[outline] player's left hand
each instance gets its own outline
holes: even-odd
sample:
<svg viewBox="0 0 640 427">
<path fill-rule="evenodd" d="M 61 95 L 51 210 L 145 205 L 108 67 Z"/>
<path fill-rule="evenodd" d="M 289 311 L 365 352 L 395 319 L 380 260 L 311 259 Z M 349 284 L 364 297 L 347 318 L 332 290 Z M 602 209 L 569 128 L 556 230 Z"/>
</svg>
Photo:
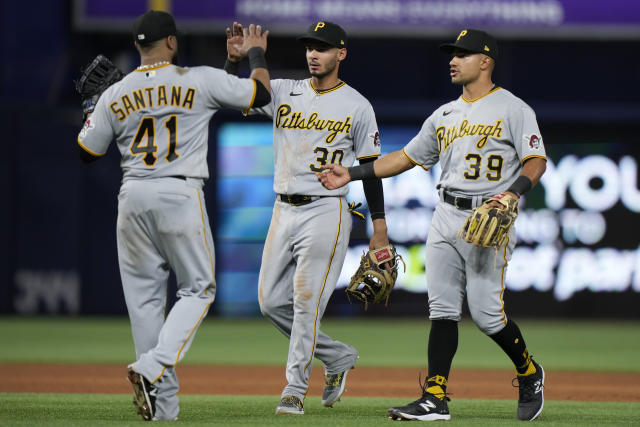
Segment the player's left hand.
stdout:
<svg viewBox="0 0 640 427">
<path fill-rule="evenodd" d="M 88 116 L 92 113 L 102 93 L 113 84 L 119 81 L 124 77 L 124 73 L 107 58 L 100 54 L 94 60 L 81 70 L 81 76 L 75 83 L 76 90 L 80 95 L 82 100 L 83 118 L 83 122 L 87 121 Z"/>
<path fill-rule="evenodd" d="M 227 42 L 227 47 L 228 59 L 233 62 L 239 62 L 246 56 L 246 52 L 243 53 L 241 49 L 244 42 L 243 31 L 243 25 L 237 22 L 234 22 L 232 28 L 226 28 Z"/>
<path fill-rule="evenodd" d="M 331 164 L 327 165 L 322 165 L 321 168 L 325 170 L 322 172 L 316 173 L 317 178 L 322 184 L 326 188 L 331 190 L 339 188 L 347 184 L 351 179 L 348 170 L 344 167 L 338 164 Z"/>
<path fill-rule="evenodd" d="M 370 239 L 369 249 L 377 249 L 386 246 L 390 244 L 388 237 L 386 223 L 385 219 L 376 219 L 372 221 L 374 228 L 373 234 Z"/>
<path fill-rule="evenodd" d="M 487 207 L 490 208 L 494 208 L 505 209 L 505 206 L 497 201 L 498 200 L 488 200 Z M 505 192 L 502 194 L 508 195 L 513 198 L 515 198 L 518 202 L 520 197 L 516 194 L 512 192 Z M 498 194 L 494 196 L 490 199 L 495 199 Z"/>
<path fill-rule="evenodd" d="M 263 30 L 261 25 L 250 24 L 248 28 L 246 27 L 242 28 L 243 38 L 243 43 L 240 50 L 245 57 L 250 49 L 254 47 L 258 47 L 262 48 L 266 53 L 267 49 L 267 39 L 269 32 L 268 30 L 264 31 Z"/>
<path fill-rule="evenodd" d="M 471 243 L 477 246 L 499 248 L 505 246 L 508 241 L 509 232 L 518 215 L 518 197 L 514 193 L 508 192 L 498 194 L 485 201 L 482 205 L 474 209 L 466 220 L 463 226 L 459 232 L 459 236 L 463 238 L 466 242 Z"/>
</svg>

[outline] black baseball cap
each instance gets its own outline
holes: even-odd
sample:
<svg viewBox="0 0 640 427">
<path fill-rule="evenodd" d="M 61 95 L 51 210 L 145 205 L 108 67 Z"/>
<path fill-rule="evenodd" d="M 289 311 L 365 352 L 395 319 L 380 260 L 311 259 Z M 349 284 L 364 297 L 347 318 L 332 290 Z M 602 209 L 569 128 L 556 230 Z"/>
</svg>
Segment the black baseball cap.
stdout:
<svg viewBox="0 0 640 427">
<path fill-rule="evenodd" d="M 167 12 L 151 10 L 135 19 L 133 26 L 133 33 L 134 41 L 142 45 L 147 44 L 171 35 L 177 35 L 177 30 L 173 16 Z"/>
<path fill-rule="evenodd" d="M 439 45 L 441 50 L 447 53 L 451 53 L 456 49 L 462 50 L 475 53 L 482 53 L 496 60 L 498 57 L 498 47 L 496 39 L 484 31 L 473 29 L 466 29 L 461 31 L 453 43 Z"/>
<path fill-rule="evenodd" d="M 347 42 L 347 36 L 345 30 L 338 25 L 334 23 L 326 21 L 319 21 L 310 25 L 305 33 L 296 39 L 304 44 L 310 41 L 319 41 L 338 48 L 346 48 Z"/>
</svg>

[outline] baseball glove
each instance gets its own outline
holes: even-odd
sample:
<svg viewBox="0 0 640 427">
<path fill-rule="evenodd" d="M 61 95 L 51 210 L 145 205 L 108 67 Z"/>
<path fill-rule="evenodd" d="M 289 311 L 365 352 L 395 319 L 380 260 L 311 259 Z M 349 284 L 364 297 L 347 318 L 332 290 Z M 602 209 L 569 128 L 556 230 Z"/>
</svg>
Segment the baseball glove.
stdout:
<svg viewBox="0 0 640 427">
<path fill-rule="evenodd" d="M 94 60 L 81 70 L 81 76 L 75 83 L 75 88 L 82 98 L 83 122 L 86 121 L 87 115 L 94 111 L 95 106 L 100 96 L 108 87 L 122 79 L 124 75 L 109 59 L 100 54 Z"/>
<path fill-rule="evenodd" d="M 388 303 L 389 297 L 397 278 L 398 272 L 398 260 L 402 262 L 406 271 L 406 265 L 401 257 L 392 245 L 388 245 L 374 250 L 370 250 L 362 255 L 358 269 L 351 279 L 346 291 L 347 296 L 350 302 L 352 298 L 365 303 L 365 310 L 368 306 L 368 303 L 378 303 L 385 299 L 385 307 Z"/>
<path fill-rule="evenodd" d="M 518 214 L 518 198 L 506 193 L 500 193 L 488 199 L 480 206 L 474 209 L 459 232 L 459 236 L 463 237 L 466 242 L 472 243 L 478 246 L 499 248 L 506 244 L 510 228 L 513 224 Z M 493 202 L 497 202 L 501 206 L 497 207 L 489 207 Z"/>
</svg>

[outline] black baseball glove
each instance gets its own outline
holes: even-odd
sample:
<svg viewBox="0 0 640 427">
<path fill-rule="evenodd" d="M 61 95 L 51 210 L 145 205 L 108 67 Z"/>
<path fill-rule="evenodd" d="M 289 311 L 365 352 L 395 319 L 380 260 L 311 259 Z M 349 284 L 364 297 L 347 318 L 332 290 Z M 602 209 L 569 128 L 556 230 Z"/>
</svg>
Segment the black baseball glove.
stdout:
<svg viewBox="0 0 640 427">
<path fill-rule="evenodd" d="M 94 111 L 95 106 L 100 96 L 108 87 L 122 79 L 124 75 L 109 59 L 100 54 L 94 60 L 81 70 L 81 76 L 75 83 L 76 90 L 82 98 L 83 122 L 86 121 L 87 115 Z"/>
<path fill-rule="evenodd" d="M 365 303 L 365 310 L 368 306 L 368 302 L 377 303 L 384 300 L 387 306 L 389 297 L 397 278 L 398 272 L 398 260 L 402 262 L 406 269 L 404 261 L 391 244 L 377 249 L 371 250 L 361 256 L 361 261 L 358 269 L 351 279 L 346 291 L 347 296 L 350 301 L 352 298 Z"/>
</svg>

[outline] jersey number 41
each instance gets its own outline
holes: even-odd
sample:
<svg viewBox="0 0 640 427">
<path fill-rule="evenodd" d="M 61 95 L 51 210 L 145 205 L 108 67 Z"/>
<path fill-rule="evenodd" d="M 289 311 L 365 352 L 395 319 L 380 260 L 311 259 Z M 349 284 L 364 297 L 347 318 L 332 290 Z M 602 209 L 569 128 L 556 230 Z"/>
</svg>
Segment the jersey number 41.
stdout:
<svg viewBox="0 0 640 427">
<path fill-rule="evenodd" d="M 150 167 L 154 166 L 157 160 L 157 155 L 158 147 L 155 142 L 155 121 L 154 117 L 144 117 L 141 121 L 138 130 L 130 147 L 130 151 L 133 156 L 143 155 L 143 161 L 146 166 Z M 165 159 L 168 163 L 174 160 L 180 156 L 176 151 L 177 145 L 177 115 L 172 115 L 163 123 L 168 132 L 168 147 Z"/>
</svg>

